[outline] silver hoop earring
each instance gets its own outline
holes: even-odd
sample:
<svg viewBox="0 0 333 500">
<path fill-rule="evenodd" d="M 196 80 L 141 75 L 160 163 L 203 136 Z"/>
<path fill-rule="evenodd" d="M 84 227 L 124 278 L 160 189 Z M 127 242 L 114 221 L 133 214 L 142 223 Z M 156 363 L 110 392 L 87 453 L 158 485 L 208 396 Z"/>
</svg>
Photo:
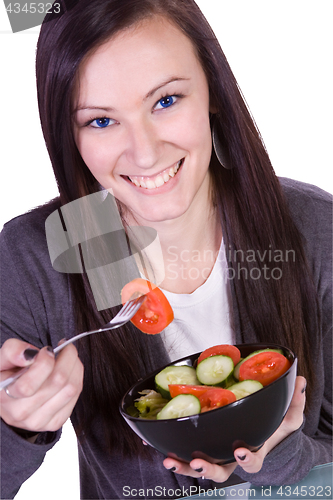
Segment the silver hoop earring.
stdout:
<svg viewBox="0 0 333 500">
<path fill-rule="evenodd" d="M 97 186 L 98 192 L 96 193 L 95 194 L 99 201 L 102 202 L 105 200 L 108 194 L 108 192 L 101 184 L 97 183 Z"/>
<path fill-rule="evenodd" d="M 105 188 L 101 186 L 100 189 L 101 196 L 103 201 L 105 200 L 108 194 L 108 192 Z"/>
<path fill-rule="evenodd" d="M 217 158 L 222 167 L 229 170 L 232 169 L 232 166 L 229 166 L 228 162 L 226 158 L 225 152 L 221 144 L 221 142 L 218 135 L 218 121 L 215 116 L 213 121 L 212 128 L 212 135 L 213 147 Z"/>
</svg>

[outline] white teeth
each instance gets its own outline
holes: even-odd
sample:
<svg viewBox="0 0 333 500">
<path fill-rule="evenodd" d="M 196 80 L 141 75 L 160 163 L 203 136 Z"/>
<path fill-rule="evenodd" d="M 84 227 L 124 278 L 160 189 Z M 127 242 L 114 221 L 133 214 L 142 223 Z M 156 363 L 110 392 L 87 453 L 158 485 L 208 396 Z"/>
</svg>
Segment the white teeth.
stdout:
<svg viewBox="0 0 333 500">
<path fill-rule="evenodd" d="M 165 171 L 160 174 L 153 180 L 149 178 L 145 177 L 128 177 L 137 187 L 142 187 L 148 189 L 154 189 L 159 187 L 168 182 L 178 171 L 182 163 L 181 159 L 176 165 L 172 167 L 167 171 Z"/>
<path fill-rule="evenodd" d="M 153 189 L 157 187 L 156 186 L 154 182 L 155 181 L 153 181 L 149 179 L 148 179 L 145 184 L 147 185 L 145 187 L 149 189 Z"/>
<path fill-rule="evenodd" d="M 165 181 L 164 180 L 162 176 L 163 175 L 159 175 L 155 180 L 155 183 L 156 187 L 159 187 L 163 185 Z"/>
<path fill-rule="evenodd" d="M 169 174 L 166 172 L 165 172 L 162 174 L 164 182 L 167 182 L 169 179 Z"/>
</svg>

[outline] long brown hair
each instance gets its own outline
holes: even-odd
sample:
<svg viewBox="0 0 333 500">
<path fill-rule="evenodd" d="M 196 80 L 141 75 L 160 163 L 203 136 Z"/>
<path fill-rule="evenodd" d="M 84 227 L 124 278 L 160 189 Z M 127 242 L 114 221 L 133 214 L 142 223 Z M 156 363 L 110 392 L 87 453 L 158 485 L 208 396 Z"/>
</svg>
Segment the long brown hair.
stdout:
<svg viewBox="0 0 333 500">
<path fill-rule="evenodd" d="M 161 15 L 173 22 L 192 42 L 207 77 L 212 101 L 216 107 L 220 141 L 224 146 L 230 169 L 223 169 L 213 153 L 210 166 L 214 192 L 214 202 L 219 211 L 223 233 L 231 268 L 236 271 L 239 262 L 246 271 L 232 281 L 236 303 L 240 311 L 240 329 L 245 336 L 249 328 L 258 340 L 285 344 L 295 351 L 299 360 L 299 372 L 307 378 L 309 399 L 315 376 L 313 355 L 318 324 L 318 310 L 314 288 L 304 253 L 302 239 L 291 217 L 278 180 L 274 172 L 262 140 L 215 35 L 194 0 L 81 0 L 66 3 L 69 8 L 63 15 L 46 17 L 41 29 L 37 52 L 37 82 L 39 109 L 43 131 L 59 188 L 61 204 L 64 204 L 97 191 L 96 182 L 79 154 L 73 138 L 71 112 L 76 73 L 81 62 L 91 49 L 103 43 L 120 31 L 150 16 Z M 79 352 L 85 366 L 84 388 L 74 414 L 78 427 L 86 434 L 97 414 L 104 424 L 106 445 L 124 452 L 147 453 L 118 414 L 118 401 L 130 385 L 160 363 L 152 356 L 154 341 L 145 335 L 140 335 L 131 324 L 112 333 L 89 337 L 80 343 Z M 101 325 L 116 313 L 119 308 L 97 311 L 86 275 L 70 275 L 78 332 Z M 271 252 L 293 250 L 296 260 L 284 259 L 273 264 L 281 270 L 282 279 L 248 278 L 258 262 L 239 257 L 248 251 L 263 256 L 260 265 L 272 267 Z"/>
</svg>

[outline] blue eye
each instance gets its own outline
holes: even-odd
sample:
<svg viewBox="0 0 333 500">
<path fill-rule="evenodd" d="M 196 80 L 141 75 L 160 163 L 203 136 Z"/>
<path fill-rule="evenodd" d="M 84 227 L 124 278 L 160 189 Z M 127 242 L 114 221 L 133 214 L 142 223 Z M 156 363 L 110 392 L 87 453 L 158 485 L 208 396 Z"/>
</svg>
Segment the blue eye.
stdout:
<svg viewBox="0 0 333 500">
<path fill-rule="evenodd" d="M 164 109 L 172 106 L 176 101 L 177 97 L 175 96 L 166 96 L 161 99 L 160 99 L 156 105 L 155 109 Z"/>
<path fill-rule="evenodd" d="M 95 128 L 103 128 L 107 127 L 115 121 L 108 118 L 103 117 L 101 118 L 97 118 L 90 123 L 91 126 Z"/>
</svg>

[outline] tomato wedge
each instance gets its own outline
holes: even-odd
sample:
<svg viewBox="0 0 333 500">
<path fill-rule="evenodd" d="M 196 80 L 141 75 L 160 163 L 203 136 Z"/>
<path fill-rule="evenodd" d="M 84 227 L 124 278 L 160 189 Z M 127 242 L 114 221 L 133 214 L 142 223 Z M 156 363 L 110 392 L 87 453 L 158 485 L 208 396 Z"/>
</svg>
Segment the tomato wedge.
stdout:
<svg viewBox="0 0 333 500">
<path fill-rule="evenodd" d="M 226 389 L 208 386 L 193 385 L 177 384 L 170 384 L 169 387 L 171 398 L 173 398 L 181 394 L 190 394 L 195 396 L 199 399 L 201 406 L 201 412 L 205 412 L 228 404 L 236 401 L 236 397 L 234 393 Z"/>
<path fill-rule="evenodd" d="M 227 344 L 222 344 L 224 345 L 219 345 L 211 347 L 202 352 L 198 359 L 198 364 L 202 361 L 208 357 L 218 355 L 222 355 L 229 356 L 232 360 L 234 364 L 234 367 L 240 361 L 241 355 L 239 349 L 235 346 Z"/>
<path fill-rule="evenodd" d="M 236 401 L 236 397 L 234 393 L 226 389 L 220 388 L 208 388 L 208 390 L 204 392 L 201 396 L 198 396 L 201 406 L 201 412 L 209 411 L 216 408 L 221 407 Z"/>
<path fill-rule="evenodd" d="M 156 334 L 160 332 L 173 321 L 174 317 L 173 311 L 166 297 L 160 289 L 146 280 L 141 278 L 137 278 L 125 285 L 121 293 L 121 299 L 123 304 L 135 294 L 137 296 L 146 295 L 146 299 L 143 303 L 138 311 L 131 320 L 134 325 L 143 332 L 149 334 Z"/>
<path fill-rule="evenodd" d="M 286 372 L 290 368 L 291 364 L 287 358 L 281 354 L 276 352 L 262 352 L 253 356 L 241 364 L 239 371 L 239 381 L 248 380 L 257 380 L 264 386 L 268 385 Z"/>
<path fill-rule="evenodd" d="M 199 398 L 201 396 L 208 390 L 211 389 L 211 386 L 192 385 L 178 384 L 171 384 L 169 386 L 168 385 L 170 393 L 172 399 L 173 398 L 180 394 L 191 394 Z"/>
</svg>

